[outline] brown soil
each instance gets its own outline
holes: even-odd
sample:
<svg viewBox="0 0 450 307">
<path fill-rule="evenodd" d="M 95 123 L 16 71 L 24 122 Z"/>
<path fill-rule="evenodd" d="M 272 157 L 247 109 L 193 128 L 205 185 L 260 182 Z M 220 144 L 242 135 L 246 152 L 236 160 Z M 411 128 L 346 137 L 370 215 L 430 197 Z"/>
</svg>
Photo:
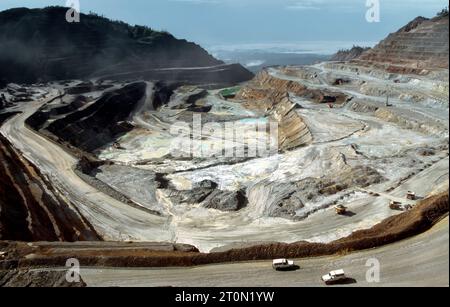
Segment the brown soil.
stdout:
<svg viewBox="0 0 450 307">
<path fill-rule="evenodd" d="M 288 93 L 292 93 L 297 96 L 306 98 L 317 103 L 334 103 L 341 104 L 346 102 L 349 98 L 346 94 L 341 93 L 309 88 L 297 82 L 275 78 L 266 71 L 262 71 L 237 94 L 237 98 L 240 99 L 247 100 L 244 104 L 247 108 L 254 109 L 260 109 L 269 108 L 276 104 Z"/>
<path fill-rule="evenodd" d="M 445 69 L 449 69 L 449 43 L 448 39 L 449 31 L 449 20 L 448 15 L 431 19 L 427 19 L 422 17 L 418 17 L 407 25 L 396 32 L 391 34 L 372 49 L 364 53 L 358 58 L 353 61 L 359 65 L 384 69 L 390 73 L 403 74 L 426 74 L 434 70 Z"/>
</svg>

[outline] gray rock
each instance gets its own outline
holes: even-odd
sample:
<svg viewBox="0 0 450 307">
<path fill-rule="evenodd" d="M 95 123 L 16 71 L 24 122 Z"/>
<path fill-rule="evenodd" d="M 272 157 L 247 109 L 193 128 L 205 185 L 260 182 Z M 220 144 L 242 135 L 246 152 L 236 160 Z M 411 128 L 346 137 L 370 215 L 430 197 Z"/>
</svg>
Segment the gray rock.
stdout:
<svg viewBox="0 0 450 307">
<path fill-rule="evenodd" d="M 215 190 L 205 199 L 203 203 L 203 207 L 210 209 L 214 209 L 224 211 L 237 211 L 247 206 L 248 202 L 247 198 L 244 191 L 227 191 Z"/>
<path fill-rule="evenodd" d="M 184 191 L 172 190 L 168 193 L 168 196 L 174 204 L 197 204 L 201 203 L 217 188 L 217 184 L 208 180 L 206 180 L 199 183 L 197 183 L 193 189 Z"/>
<path fill-rule="evenodd" d="M 244 190 L 236 191 L 223 191 L 218 189 L 218 185 L 214 182 L 207 180 L 195 184 L 193 189 L 184 191 L 180 191 L 173 189 L 169 190 L 168 196 L 174 204 L 201 204 L 203 208 L 225 211 L 237 211 L 247 206 L 248 201 Z"/>
</svg>

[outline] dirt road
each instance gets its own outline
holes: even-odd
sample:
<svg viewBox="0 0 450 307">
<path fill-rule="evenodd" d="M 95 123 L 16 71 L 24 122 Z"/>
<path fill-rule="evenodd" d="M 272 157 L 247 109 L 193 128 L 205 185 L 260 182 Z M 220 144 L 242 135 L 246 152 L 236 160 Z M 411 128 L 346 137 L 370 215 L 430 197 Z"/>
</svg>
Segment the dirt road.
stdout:
<svg viewBox="0 0 450 307">
<path fill-rule="evenodd" d="M 84 217 L 88 219 L 100 235 L 106 240 L 123 240 L 172 241 L 173 235 L 168 226 L 166 218 L 161 218 L 134 208 L 118 201 L 99 191 L 85 182 L 74 173 L 73 169 L 77 162 L 76 158 L 72 156 L 57 145 L 47 140 L 25 126 L 24 121 L 43 105 L 58 95 L 57 91 L 53 91 L 48 99 L 30 102 L 22 109 L 23 113 L 16 116 L 4 123 L 0 129 L 0 133 L 6 137 L 25 157 L 38 167 L 43 174 L 47 176 L 55 187 L 61 194 L 72 202 Z"/>
<path fill-rule="evenodd" d="M 84 280 L 89 286 L 185 286 L 189 287 L 214 286 L 220 287 L 271 286 L 323 286 L 319 277 L 334 269 L 344 269 L 349 277 L 354 278 L 357 282 L 348 286 L 449 286 L 449 219 L 446 218 L 429 231 L 417 237 L 378 249 L 365 251 L 340 257 L 328 257 L 296 261 L 302 269 L 291 272 L 277 272 L 272 269 L 270 261 L 216 265 L 189 268 L 157 269 L 83 269 L 81 273 Z M 366 278 L 367 269 L 366 264 L 369 259 L 377 259 L 381 264 L 380 283 L 367 283 Z"/>
</svg>

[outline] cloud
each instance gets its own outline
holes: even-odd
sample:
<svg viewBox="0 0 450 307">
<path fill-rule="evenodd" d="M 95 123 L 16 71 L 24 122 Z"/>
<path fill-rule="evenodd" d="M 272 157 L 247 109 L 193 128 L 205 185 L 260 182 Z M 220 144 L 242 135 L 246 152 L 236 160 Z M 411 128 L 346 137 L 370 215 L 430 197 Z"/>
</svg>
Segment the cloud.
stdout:
<svg viewBox="0 0 450 307">
<path fill-rule="evenodd" d="M 320 10 L 323 3 L 321 0 L 304 0 L 300 1 L 296 1 L 295 3 L 291 3 L 286 5 L 285 8 L 289 10 Z"/>
</svg>

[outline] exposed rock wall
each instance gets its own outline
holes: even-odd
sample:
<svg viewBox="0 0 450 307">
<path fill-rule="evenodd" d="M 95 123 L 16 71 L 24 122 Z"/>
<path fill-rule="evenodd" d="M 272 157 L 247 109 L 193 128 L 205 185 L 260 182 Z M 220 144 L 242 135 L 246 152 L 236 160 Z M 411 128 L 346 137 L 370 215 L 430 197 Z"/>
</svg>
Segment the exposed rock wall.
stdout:
<svg viewBox="0 0 450 307">
<path fill-rule="evenodd" d="M 3 136 L 0 136 L 0 179 L 0 240 L 35 241 L 62 241 L 101 240 L 96 232 L 72 206 L 64 200 L 37 169 L 17 153 Z"/>
<path fill-rule="evenodd" d="M 185 204 L 190 205 L 199 204 L 205 208 L 218 210 L 227 212 L 238 211 L 247 206 L 248 201 L 246 195 L 245 190 L 233 191 L 225 191 L 218 189 L 218 185 L 216 183 L 209 181 L 203 181 L 191 190 L 183 191 L 179 191 L 171 187 L 163 191 L 174 205 Z"/>
<path fill-rule="evenodd" d="M 312 134 L 301 116 L 297 112 L 297 105 L 291 101 L 288 94 L 284 94 L 280 101 L 276 103 L 274 101 L 274 107 L 269 112 L 270 118 L 278 123 L 278 133 L 279 131 L 278 141 L 279 149 L 282 151 L 293 149 L 302 146 L 310 144 L 313 139 Z"/>
<path fill-rule="evenodd" d="M 62 140 L 85 151 L 90 152 L 98 148 L 114 141 L 118 135 L 128 132 L 130 129 L 122 123 L 127 120 L 139 102 L 146 93 L 146 82 L 138 82 L 126 86 L 120 89 L 110 92 L 105 93 L 100 99 L 88 107 L 77 111 L 55 121 L 49 125 L 47 129 Z"/>
<path fill-rule="evenodd" d="M 291 92 L 296 94 L 300 94 L 304 93 L 307 89 L 307 87 L 297 82 L 289 80 L 285 80 L 273 77 L 268 71 L 264 70 L 258 74 L 252 82 L 255 85 L 262 88 L 270 88 L 277 91 L 282 92 Z"/>
<path fill-rule="evenodd" d="M 259 73 L 250 84 L 242 89 L 238 94 L 238 99 L 245 99 L 244 106 L 250 109 L 257 109 L 266 112 L 270 119 L 278 123 L 278 127 L 279 137 L 278 141 L 280 151 L 285 151 L 312 143 L 312 134 L 299 113 L 297 104 L 290 99 L 290 92 L 294 95 L 312 95 L 318 99 L 323 98 L 323 94 L 318 92 L 310 91 L 303 85 L 297 82 L 279 79 L 272 76 L 266 71 Z"/>
<path fill-rule="evenodd" d="M 373 66 L 377 68 L 381 68 L 393 73 L 404 73 L 427 74 L 430 70 L 449 69 L 449 15 L 430 19 L 419 17 L 414 20 L 397 32 L 391 34 L 372 49 L 362 54 L 359 58 L 355 60 L 355 63 L 366 66 Z"/>
<path fill-rule="evenodd" d="M 271 95 L 279 95 L 279 93 L 290 93 L 299 97 L 303 97 L 318 103 L 342 103 L 346 102 L 348 98 L 345 94 L 336 92 L 316 89 L 312 89 L 298 82 L 277 78 L 273 76 L 267 71 L 263 71 L 258 74 L 247 86 L 243 87 L 237 95 L 237 99 L 251 100 L 255 100 L 259 102 Z"/>
</svg>

